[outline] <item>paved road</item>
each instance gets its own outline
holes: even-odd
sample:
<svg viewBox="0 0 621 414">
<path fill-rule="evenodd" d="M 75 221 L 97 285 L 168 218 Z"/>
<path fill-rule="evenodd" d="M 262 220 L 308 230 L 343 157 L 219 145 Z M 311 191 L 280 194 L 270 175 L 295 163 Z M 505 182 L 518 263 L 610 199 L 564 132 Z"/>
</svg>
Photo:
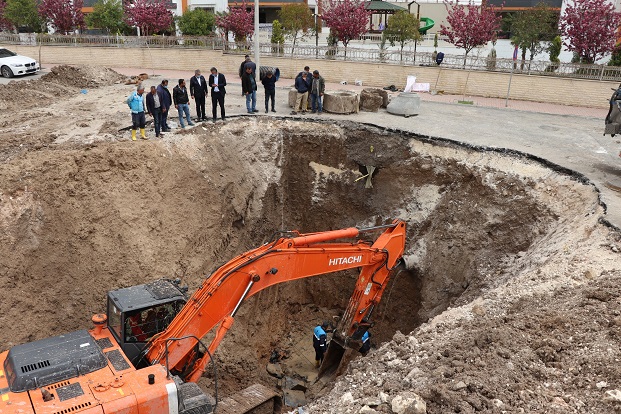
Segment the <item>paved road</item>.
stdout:
<svg viewBox="0 0 621 414">
<path fill-rule="evenodd" d="M 607 183 L 618 184 L 621 188 L 621 141 L 618 137 L 602 136 L 606 110 L 511 100 L 509 108 L 505 108 L 505 99 L 476 98 L 477 106 L 455 104 L 459 97 L 422 95 L 423 102 L 419 116 L 407 118 L 392 115 L 383 110 L 376 113 L 363 112 L 351 115 L 339 115 L 323 114 L 322 118 L 327 118 L 365 122 L 412 132 L 421 135 L 446 138 L 475 145 L 511 149 L 534 155 L 583 174 L 593 181 L 600 190 L 602 199 L 608 207 L 607 220 L 621 229 L 621 193 L 607 187 Z M 233 74 L 227 74 L 229 84 L 226 104 L 230 115 L 246 113 L 238 77 Z M 294 83 L 291 79 L 282 79 L 277 83 L 282 87 L 276 91 L 278 115 L 287 115 L 290 111 L 287 102 L 287 88 Z M 157 84 L 164 77 L 170 79 L 171 85 L 175 84 L 174 80 L 193 75 L 187 72 L 157 70 L 155 79 L 145 81 L 145 85 Z M 136 75 L 140 73 L 151 73 L 149 69 L 115 68 L 119 72 L 129 75 Z M 351 85 L 327 84 L 326 89 L 362 89 Z M 262 109 L 264 96 L 261 87 L 258 94 L 257 108 Z"/>
<path fill-rule="evenodd" d="M 29 75 L 19 76 L 11 78 L 5 78 L 0 76 L 0 85 L 4 85 L 7 84 L 12 81 L 18 81 L 31 80 L 38 79 L 45 74 L 49 72 L 50 71 L 46 69 L 42 69 L 41 71 L 35 74 Z"/>
</svg>

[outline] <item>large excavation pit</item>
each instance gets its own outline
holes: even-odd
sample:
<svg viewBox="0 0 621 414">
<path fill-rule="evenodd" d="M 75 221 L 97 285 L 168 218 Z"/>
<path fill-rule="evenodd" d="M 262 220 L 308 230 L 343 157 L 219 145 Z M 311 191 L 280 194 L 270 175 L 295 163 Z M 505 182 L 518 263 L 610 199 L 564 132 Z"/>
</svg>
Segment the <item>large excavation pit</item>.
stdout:
<svg viewBox="0 0 621 414">
<path fill-rule="evenodd" d="M 354 123 L 315 122 L 268 118 L 237 118 L 225 124 L 209 125 L 147 142 L 118 142 L 103 128 L 98 139 L 81 140 L 66 132 L 22 148 L 3 146 L 0 172 L 0 277 L 3 293 L 0 310 L 0 349 L 90 326 L 90 315 L 104 310 L 106 291 L 162 278 L 179 278 L 194 291 L 208 274 L 233 257 L 270 240 L 276 230 L 314 231 L 381 225 L 399 217 L 407 222 L 406 269 L 395 273 L 374 316 L 372 353 L 356 360 L 356 370 L 345 375 L 361 375 L 364 364 L 384 357 L 382 344 L 429 324 L 474 320 L 479 305 L 481 318 L 493 318 L 524 297 L 550 293 L 560 286 L 584 284 L 586 271 L 598 276 L 614 267 L 610 249 L 590 250 L 619 241 L 598 220 L 604 213 L 596 188 L 584 178 L 525 155 L 464 146 L 457 143 Z M 314 325 L 343 313 L 358 273 L 345 271 L 270 287 L 243 304 L 233 327 L 217 351 L 219 397 L 229 395 L 257 382 L 276 389 L 278 381 L 265 370 L 276 350 L 286 375 L 311 382 L 316 376 L 311 336 Z M 318 383 L 307 391 L 308 400 L 329 394 L 334 384 Z M 429 396 L 427 412 L 447 412 L 440 407 L 459 407 Z M 215 391 L 212 372 L 199 382 L 207 392 Z M 390 395 L 390 387 L 404 388 L 385 381 L 376 387 Z M 402 354 L 403 363 L 416 364 Z M 470 376 L 478 372 L 474 364 Z"/>
</svg>

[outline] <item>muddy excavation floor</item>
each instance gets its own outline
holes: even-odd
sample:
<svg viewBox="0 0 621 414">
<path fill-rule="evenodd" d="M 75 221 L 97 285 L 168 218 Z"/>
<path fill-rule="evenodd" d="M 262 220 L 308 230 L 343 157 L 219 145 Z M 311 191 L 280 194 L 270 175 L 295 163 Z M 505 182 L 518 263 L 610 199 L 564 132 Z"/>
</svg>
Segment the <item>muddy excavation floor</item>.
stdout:
<svg viewBox="0 0 621 414">
<path fill-rule="evenodd" d="M 395 274 L 376 313 L 372 350 L 367 357 L 356 357 L 344 375 L 331 384 L 319 382 L 309 388 L 306 412 L 396 412 L 395 400 L 415 392 L 426 402 L 426 413 L 473 412 L 506 413 L 611 413 L 621 401 L 621 348 L 621 236 L 599 220 L 605 213 L 596 188 L 582 177 L 519 154 L 503 153 L 351 123 L 314 122 L 259 117 L 231 119 L 227 124 L 208 124 L 166 135 L 163 139 L 133 142 L 129 140 L 127 109 L 122 100 L 132 88 L 117 82 L 123 78 L 108 70 L 85 68 L 68 70 L 39 81 L 13 83 L 0 88 L 0 95 L 25 99 L 0 101 L 0 283 L 4 297 L 0 303 L 0 349 L 89 326 L 90 315 L 104 310 L 106 290 L 147 282 L 162 277 L 179 277 L 194 290 L 211 271 L 240 253 L 264 243 L 279 229 L 307 232 L 384 224 L 398 217 L 408 222 L 406 257 L 410 270 Z M 314 380 L 311 332 L 316 323 L 342 313 L 356 279 L 355 272 L 312 278 L 267 289 L 242 305 L 234 326 L 218 350 L 219 396 L 226 396 L 256 382 L 276 389 L 277 382 L 265 368 L 274 349 L 287 356 L 281 362 L 286 375 Z M 371 188 L 365 188 L 366 166 L 376 166 Z M 207 391 L 214 392 L 210 375 L 199 382 Z M 88 95 L 78 93 L 88 85 Z"/>
</svg>

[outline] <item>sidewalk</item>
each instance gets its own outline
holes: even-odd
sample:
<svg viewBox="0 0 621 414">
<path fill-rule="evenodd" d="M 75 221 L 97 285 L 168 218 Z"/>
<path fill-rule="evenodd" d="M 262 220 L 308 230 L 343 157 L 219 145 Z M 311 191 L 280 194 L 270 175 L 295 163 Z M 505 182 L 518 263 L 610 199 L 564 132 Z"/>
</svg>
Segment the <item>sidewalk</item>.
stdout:
<svg viewBox="0 0 621 414">
<path fill-rule="evenodd" d="M 433 95 L 425 93 L 420 95 L 423 102 L 419 116 L 405 118 L 389 114 L 384 110 L 375 113 L 365 112 L 348 115 L 322 114 L 316 118 L 363 122 L 408 131 L 423 136 L 440 137 L 474 145 L 511 149 L 541 157 L 561 166 L 584 174 L 600 189 L 602 201 L 608 206 L 607 220 L 621 229 L 621 193 L 609 188 L 611 184 L 621 186 L 621 159 L 618 155 L 621 148 L 621 137 L 603 136 L 606 110 L 522 101 L 510 101 L 506 109 L 504 99 L 471 97 L 465 99 L 474 101 L 474 105 L 457 104 L 464 97 L 452 95 Z M 228 83 L 226 99 L 227 115 L 246 115 L 245 101 L 241 94 L 240 80 L 236 74 L 225 74 Z M 292 111 L 288 106 L 288 91 L 294 80 L 281 78 L 277 83 L 276 104 L 277 113 L 268 115 L 287 116 Z M 165 76 L 174 86 L 179 78 L 189 78 L 193 73 L 158 70 L 154 79 L 145 81 L 146 86 L 159 83 Z M 328 90 L 362 90 L 362 86 L 333 84 L 325 85 Z M 115 70 L 128 76 L 152 72 L 144 69 L 115 68 Z M 256 103 L 260 115 L 264 116 L 264 95 L 260 84 Z M 210 104 L 208 99 L 207 106 L 209 114 Z M 314 115 L 305 115 L 308 119 Z"/>
<path fill-rule="evenodd" d="M 555 104 L 549 103 L 485 97 L 443 94 L 419 93 L 423 102 L 435 102 L 468 106 L 485 107 L 551 114 L 564 115 L 587 116 L 604 119 L 607 113 L 606 109 Z M 156 70 L 156 75 L 168 78 L 174 85 L 180 77 L 188 78 L 192 76 L 191 72 L 168 70 Z M 326 90 L 345 90 L 360 91 L 368 86 L 358 86 L 350 84 L 344 85 L 337 83 L 326 83 Z M 151 70 L 131 68 L 113 68 L 118 72 L 131 76 L 146 73 L 152 75 Z M 224 74 L 229 84 L 242 87 L 237 74 Z M 280 78 L 278 86 L 282 88 L 294 85 L 294 79 Z M 473 101 L 472 105 L 459 104 L 458 101 Z M 207 69 L 205 69 L 204 77 L 209 75 Z M 604 101 L 610 97 L 602 97 Z M 261 94 L 261 88 L 258 93 Z"/>
</svg>

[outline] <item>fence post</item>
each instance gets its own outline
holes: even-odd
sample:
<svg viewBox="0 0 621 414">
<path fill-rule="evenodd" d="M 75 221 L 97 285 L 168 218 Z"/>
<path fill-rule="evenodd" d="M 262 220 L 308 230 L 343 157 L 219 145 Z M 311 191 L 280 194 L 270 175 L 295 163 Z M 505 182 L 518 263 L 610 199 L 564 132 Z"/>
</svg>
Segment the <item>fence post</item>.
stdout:
<svg viewBox="0 0 621 414">
<path fill-rule="evenodd" d="M 600 79 L 598 80 L 602 81 L 603 80 L 604 72 L 605 65 L 603 64 L 602 63 L 602 68 L 600 74 Z"/>
</svg>

